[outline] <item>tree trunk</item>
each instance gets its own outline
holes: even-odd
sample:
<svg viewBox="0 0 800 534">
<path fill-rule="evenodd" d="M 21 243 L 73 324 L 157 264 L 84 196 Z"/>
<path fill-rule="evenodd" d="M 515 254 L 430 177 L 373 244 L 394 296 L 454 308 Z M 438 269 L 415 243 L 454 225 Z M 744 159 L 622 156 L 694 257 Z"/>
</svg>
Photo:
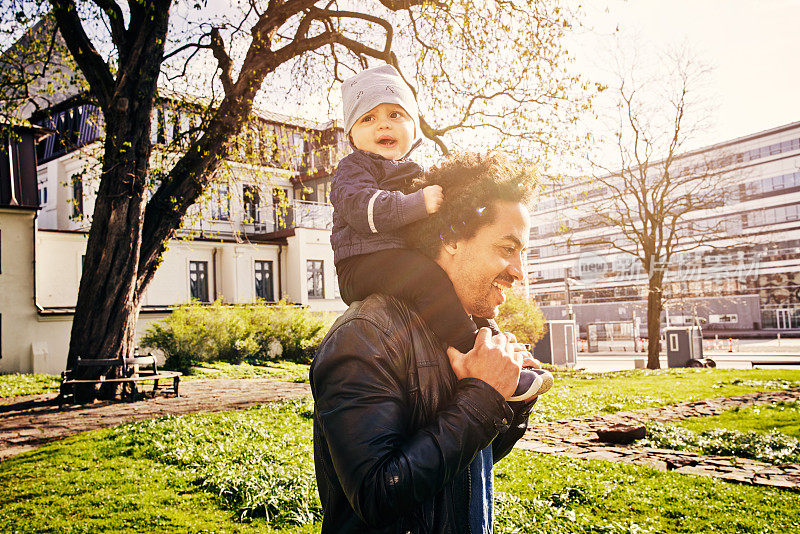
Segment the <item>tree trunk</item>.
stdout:
<svg viewBox="0 0 800 534">
<path fill-rule="evenodd" d="M 648 353 L 647 369 L 660 369 L 660 363 L 659 359 L 661 346 L 660 340 L 661 326 L 661 314 L 663 307 L 663 273 L 659 271 L 653 274 L 650 278 L 648 284 L 647 311 Z"/>
<path fill-rule="evenodd" d="M 150 146 L 149 129 L 137 125 L 149 124 L 150 107 L 142 105 L 140 120 L 111 115 L 106 117 L 107 125 L 103 169 L 87 245 L 75 314 L 71 334 L 67 368 L 74 369 L 78 356 L 84 359 L 129 357 L 133 354 L 136 322 L 138 318 L 140 298 L 135 289 L 139 260 L 146 177 L 149 169 Z M 101 368 L 89 368 L 81 370 L 84 378 L 95 378 Z M 133 146 L 132 150 L 119 149 L 126 146 Z"/>
<path fill-rule="evenodd" d="M 77 359 L 108 359 L 132 356 L 142 293 L 137 287 L 146 188 L 152 150 L 150 127 L 168 23 L 168 11 L 148 3 L 131 14 L 131 34 L 141 38 L 134 44 L 129 42 L 120 48 L 120 67 L 112 88 L 105 85 L 111 78 L 100 75 L 87 77 L 98 81 L 91 91 L 99 101 L 105 124 L 103 163 L 87 244 L 69 346 L 67 369 L 74 370 L 77 378 L 96 379 L 104 369 L 97 367 L 76 368 Z M 80 402 L 92 401 L 98 394 L 95 388 L 86 387 L 75 391 Z M 65 14 L 59 25 L 62 35 L 81 31 Z M 84 74 L 96 64 L 88 62 L 81 65 Z M 100 392 L 103 397 L 116 393 L 111 387 Z M 115 377 L 120 369 L 116 369 L 107 377 Z M 77 47 L 74 42 L 71 51 L 75 57 Z"/>
</svg>

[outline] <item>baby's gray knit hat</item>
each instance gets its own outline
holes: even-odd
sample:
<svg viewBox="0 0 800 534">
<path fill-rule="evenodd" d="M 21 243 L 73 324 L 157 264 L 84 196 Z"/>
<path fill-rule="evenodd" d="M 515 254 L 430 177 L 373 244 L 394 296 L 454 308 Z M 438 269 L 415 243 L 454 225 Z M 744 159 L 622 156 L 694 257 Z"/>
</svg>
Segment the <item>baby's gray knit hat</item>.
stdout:
<svg viewBox="0 0 800 534">
<path fill-rule="evenodd" d="M 415 128 L 415 140 L 420 134 L 418 107 L 411 89 L 392 65 L 385 64 L 380 66 L 369 68 L 344 81 L 342 85 L 342 93 L 345 127 L 345 131 L 348 135 L 355 122 L 364 114 L 380 104 L 387 103 L 399 104 L 412 118 Z"/>
</svg>

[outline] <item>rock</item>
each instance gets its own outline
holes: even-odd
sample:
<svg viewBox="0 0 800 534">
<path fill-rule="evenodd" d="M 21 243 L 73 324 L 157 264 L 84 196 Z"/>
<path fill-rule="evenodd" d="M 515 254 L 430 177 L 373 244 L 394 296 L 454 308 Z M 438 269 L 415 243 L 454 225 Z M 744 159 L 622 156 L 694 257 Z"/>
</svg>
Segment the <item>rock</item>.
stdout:
<svg viewBox="0 0 800 534">
<path fill-rule="evenodd" d="M 601 441 L 619 444 L 629 444 L 636 440 L 646 437 L 646 428 L 642 425 L 616 424 L 596 430 L 598 437 Z"/>
<path fill-rule="evenodd" d="M 692 467 L 697 465 L 701 462 L 697 459 L 677 456 L 676 457 L 670 458 L 665 459 L 666 465 L 668 470 L 676 470 L 685 467 Z"/>
</svg>

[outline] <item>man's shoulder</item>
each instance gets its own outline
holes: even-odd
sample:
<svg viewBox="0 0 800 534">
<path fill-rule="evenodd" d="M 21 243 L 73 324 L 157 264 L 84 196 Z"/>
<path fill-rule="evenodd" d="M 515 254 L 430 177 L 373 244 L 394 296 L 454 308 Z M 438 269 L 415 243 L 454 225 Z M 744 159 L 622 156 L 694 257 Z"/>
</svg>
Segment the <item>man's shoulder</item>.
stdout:
<svg viewBox="0 0 800 534">
<path fill-rule="evenodd" d="M 379 294 L 374 294 L 361 301 L 353 303 L 334 323 L 322 341 L 312 364 L 312 370 L 316 370 L 340 363 L 343 357 L 347 358 L 355 354 L 370 355 L 370 361 L 394 362 L 390 365 L 404 365 L 405 358 L 397 356 L 410 353 L 406 350 L 410 342 L 409 335 L 415 327 L 411 326 L 411 317 L 418 317 L 406 304 L 390 296 Z"/>
<path fill-rule="evenodd" d="M 351 328 L 363 328 L 361 321 L 365 321 L 384 333 L 388 335 L 396 330 L 397 323 L 410 314 L 414 313 L 405 303 L 398 299 L 385 294 L 373 294 L 361 301 L 354 302 L 336 321 L 329 331 L 329 336 L 337 330 L 347 325 Z"/>
</svg>

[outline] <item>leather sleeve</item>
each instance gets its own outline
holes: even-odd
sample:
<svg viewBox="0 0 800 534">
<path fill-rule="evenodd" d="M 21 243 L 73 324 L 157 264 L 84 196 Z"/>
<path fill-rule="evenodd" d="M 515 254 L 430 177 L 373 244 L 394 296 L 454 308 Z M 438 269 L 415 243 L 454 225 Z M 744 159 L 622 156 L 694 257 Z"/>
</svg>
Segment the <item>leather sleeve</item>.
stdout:
<svg viewBox="0 0 800 534">
<path fill-rule="evenodd" d="M 513 418 L 507 430 L 499 434 L 492 443 L 493 451 L 493 460 L 495 464 L 504 457 L 511 451 L 518 440 L 523 436 L 527 429 L 527 425 L 530 413 L 537 399 L 535 399 L 532 402 L 524 404 L 519 411 L 515 410 Z"/>
<path fill-rule="evenodd" d="M 500 430 L 505 430 L 513 413 L 501 396 L 487 384 L 474 378 L 458 381 L 453 398 L 442 403 L 443 409 L 434 414 L 428 424 L 418 429 L 410 428 L 412 414 L 409 399 L 406 356 L 402 354 L 403 348 L 388 344 L 389 335 L 370 320 L 359 318 L 346 323 L 330 334 L 317 357 L 312 372 L 312 387 L 317 415 L 331 458 L 336 476 L 355 513 L 367 524 L 378 527 L 389 524 L 438 492 L 459 472 L 467 467 L 477 453 L 488 445 Z"/>
</svg>

